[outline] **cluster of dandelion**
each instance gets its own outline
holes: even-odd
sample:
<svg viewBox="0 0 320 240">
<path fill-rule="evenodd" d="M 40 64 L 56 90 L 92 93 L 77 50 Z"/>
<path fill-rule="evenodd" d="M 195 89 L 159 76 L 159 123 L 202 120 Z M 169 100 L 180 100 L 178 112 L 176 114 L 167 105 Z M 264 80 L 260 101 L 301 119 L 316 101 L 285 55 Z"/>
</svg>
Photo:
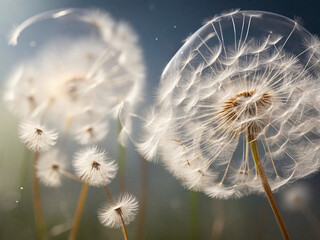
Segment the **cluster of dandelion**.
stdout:
<svg viewBox="0 0 320 240">
<path fill-rule="evenodd" d="M 225 199 L 231 197 L 240 197 L 247 194 L 265 192 L 277 219 L 284 238 L 289 239 L 290 237 L 273 196 L 272 191 L 288 183 L 313 173 L 319 169 L 320 161 L 319 100 L 320 42 L 317 37 L 313 36 L 296 22 L 276 14 L 262 12 L 234 10 L 214 17 L 190 37 L 169 63 L 163 73 L 155 106 L 149 112 L 145 125 L 145 137 L 139 146 L 141 152 L 149 160 L 155 159 L 158 154 L 166 168 L 189 189 L 203 192 L 212 197 Z"/>
<path fill-rule="evenodd" d="M 34 152 L 34 173 L 33 192 L 34 210 L 39 239 L 43 239 L 46 235 L 41 203 L 39 182 L 49 187 L 59 187 L 62 183 L 62 176 L 70 178 L 83 184 L 78 203 L 69 239 L 75 239 L 83 210 L 89 186 L 100 187 L 106 191 L 109 203 L 99 209 L 98 216 L 101 223 L 107 227 L 116 228 L 122 227 L 125 239 L 127 239 L 126 225 L 135 219 L 139 204 L 134 196 L 123 192 L 117 200 L 113 198 L 107 186 L 116 175 L 118 170 L 118 165 L 107 156 L 106 150 L 102 150 L 99 144 L 106 140 L 109 122 L 114 118 L 119 126 L 118 142 L 124 147 L 131 132 L 131 114 L 139 101 L 144 81 L 144 66 L 141 52 L 137 38 L 130 26 L 123 22 L 116 22 L 107 13 L 97 10 L 64 9 L 46 12 L 33 16 L 14 29 L 9 40 L 9 44 L 16 46 L 20 37 L 32 25 L 40 24 L 47 21 L 51 21 L 58 26 L 58 30 L 64 29 L 69 25 L 73 28 L 78 27 L 79 34 L 69 36 L 65 33 L 54 33 L 52 39 L 29 42 L 35 55 L 21 61 L 14 68 L 8 81 L 4 95 L 4 100 L 11 111 L 18 116 L 20 121 L 19 134 L 21 140 L 27 148 Z M 73 148 L 77 149 L 73 155 L 74 174 L 67 171 L 68 159 Z M 72 148 L 65 143 L 69 141 L 73 143 Z"/>
<path fill-rule="evenodd" d="M 284 239 L 291 239 L 272 192 L 287 184 L 318 171 L 320 164 L 320 132 L 319 128 L 320 114 L 319 90 L 320 64 L 320 41 L 296 22 L 276 14 L 263 12 L 234 10 L 214 17 L 190 37 L 169 63 L 163 72 L 156 102 L 145 119 L 143 140 L 137 144 L 142 155 L 151 161 L 159 155 L 166 168 L 190 190 L 202 192 L 213 198 L 241 197 L 248 194 L 265 192 L 277 220 Z M 101 187 L 105 190 L 110 203 L 100 209 L 98 214 L 100 222 L 109 227 L 121 227 L 127 240 L 126 225 L 134 220 L 138 206 L 136 199 L 128 194 L 123 194 L 118 200 L 114 200 L 107 186 L 116 175 L 119 166 L 96 145 L 106 138 L 109 121 L 117 118 L 119 126 L 119 141 L 124 147 L 132 132 L 131 118 L 142 91 L 144 79 L 144 67 L 137 38 L 129 26 L 124 23 L 117 23 L 106 13 L 94 10 L 65 9 L 38 14 L 19 25 L 10 36 L 9 43 L 16 46 L 22 32 L 31 25 L 48 20 L 72 22 L 73 26 L 80 26 L 80 32 L 90 33 L 75 37 L 55 37 L 44 44 L 32 41 L 31 47 L 39 45 L 37 54 L 19 64 L 13 71 L 6 88 L 4 99 L 8 106 L 20 119 L 20 138 L 34 153 L 34 210 L 39 233 L 43 232 L 42 212 L 40 198 L 39 179 L 45 186 L 60 187 L 62 175 L 83 183 L 70 238 L 75 239 L 89 186 Z M 75 175 L 66 170 L 67 162 L 62 150 L 66 139 L 75 141 L 83 147 L 74 154 L 73 164 Z M 62 140 L 59 147 L 58 133 Z"/>
</svg>

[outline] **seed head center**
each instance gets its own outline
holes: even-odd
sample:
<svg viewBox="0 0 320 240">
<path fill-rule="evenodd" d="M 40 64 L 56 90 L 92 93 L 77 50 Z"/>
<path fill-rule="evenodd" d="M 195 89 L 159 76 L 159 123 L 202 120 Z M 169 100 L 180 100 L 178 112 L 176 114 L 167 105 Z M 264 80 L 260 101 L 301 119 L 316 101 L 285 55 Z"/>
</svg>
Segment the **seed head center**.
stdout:
<svg viewBox="0 0 320 240">
<path fill-rule="evenodd" d="M 258 131 L 262 127 L 261 124 L 268 118 L 266 114 L 268 110 L 272 105 L 272 95 L 268 92 L 260 93 L 256 89 L 252 89 L 238 93 L 231 97 L 226 100 L 222 105 L 222 107 L 219 113 L 220 121 L 223 123 L 222 126 L 232 132 L 241 132 L 249 128 L 254 128 L 254 131 Z"/>
<path fill-rule="evenodd" d="M 102 165 L 97 162 L 95 160 L 92 164 L 92 169 L 100 170 L 100 166 L 100 165 Z"/>
</svg>

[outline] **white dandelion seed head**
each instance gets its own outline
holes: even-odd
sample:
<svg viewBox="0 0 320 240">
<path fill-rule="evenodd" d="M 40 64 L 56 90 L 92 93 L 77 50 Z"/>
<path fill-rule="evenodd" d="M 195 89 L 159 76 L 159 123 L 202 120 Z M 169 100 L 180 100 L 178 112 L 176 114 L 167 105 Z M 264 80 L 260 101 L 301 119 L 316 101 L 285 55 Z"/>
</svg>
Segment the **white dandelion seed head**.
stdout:
<svg viewBox="0 0 320 240">
<path fill-rule="evenodd" d="M 74 132 L 75 138 L 80 144 L 85 145 L 95 144 L 99 142 L 104 139 L 108 132 L 108 126 L 106 122 L 104 121 L 98 121 L 93 123 L 82 126 L 77 127 Z"/>
<path fill-rule="evenodd" d="M 84 182 L 88 183 L 89 185 L 98 187 L 101 186 L 106 186 L 116 175 L 118 170 L 118 166 L 114 161 L 109 159 L 105 151 L 101 151 L 96 147 L 89 147 L 76 153 L 73 161 L 73 165 L 76 173 L 79 178 Z"/>
<path fill-rule="evenodd" d="M 36 173 L 41 183 L 42 183 L 46 186 L 51 187 L 57 187 L 61 186 L 61 170 L 64 170 L 66 166 L 65 161 L 66 163 L 66 158 L 59 150 L 55 148 L 45 153 L 40 155 L 39 159 L 36 166 L 37 171 Z"/>
<path fill-rule="evenodd" d="M 119 228 L 122 226 L 121 215 L 126 225 L 131 223 L 135 218 L 138 210 L 138 202 L 135 197 L 127 193 L 121 196 L 113 203 L 106 204 L 106 205 L 101 208 L 98 212 L 98 216 L 99 220 L 104 226 L 112 228 Z"/>
<path fill-rule="evenodd" d="M 43 152 L 48 150 L 54 146 L 58 137 L 58 135 L 55 131 L 48 129 L 43 125 L 36 122 L 30 121 L 26 121 L 28 122 L 21 122 L 19 126 L 19 137 L 21 141 L 25 144 L 27 148 L 35 152 L 37 151 L 39 152 Z"/>
<path fill-rule="evenodd" d="M 319 169 L 319 102 L 316 98 L 319 87 L 320 66 L 314 58 L 319 53 L 318 40 L 297 23 L 285 17 L 271 13 L 255 11 L 241 11 L 235 10 L 215 17 L 192 35 L 171 60 L 163 71 L 155 105 L 146 118 L 145 134 L 138 148 L 143 155 L 150 160 L 159 158 L 172 174 L 180 180 L 186 188 L 202 191 L 212 197 L 220 198 L 239 197 L 255 192 L 259 193 L 263 191 L 248 142 L 249 136 L 257 141 L 262 164 L 265 171 L 272 190 L 276 190 L 290 182 L 311 174 Z M 208 173 L 204 179 L 195 173 Z"/>
<path fill-rule="evenodd" d="M 18 64 L 14 66 L 8 78 L 4 94 L 4 99 L 9 109 L 20 118 L 31 117 L 47 122 L 51 126 L 62 132 L 70 127 L 75 131 L 74 126 L 91 124 L 96 121 L 117 118 L 122 114 L 122 118 L 129 119 L 141 100 L 145 79 L 145 68 L 141 48 L 137 40 L 137 36 L 133 29 L 128 24 L 116 21 L 106 12 L 95 9 L 91 10 L 75 9 L 59 9 L 38 14 L 26 20 L 14 30 L 9 42 L 18 46 L 12 49 L 20 52 L 22 47 L 27 45 L 32 49 L 24 49 L 29 55 L 24 58 L 19 54 Z M 34 39 L 43 28 L 50 29 L 45 37 L 38 39 Z M 125 128 L 127 134 L 131 134 L 130 123 L 126 120 L 123 124 L 129 123 Z M 33 40 L 37 45 L 31 48 L 26 42 Z M 124 103 L 130 111 L 120 112 Z M 100 136 L 105 135 L 105 126 Z M 124 135 L 121 141 L 125 142 Z"/>
</svg>

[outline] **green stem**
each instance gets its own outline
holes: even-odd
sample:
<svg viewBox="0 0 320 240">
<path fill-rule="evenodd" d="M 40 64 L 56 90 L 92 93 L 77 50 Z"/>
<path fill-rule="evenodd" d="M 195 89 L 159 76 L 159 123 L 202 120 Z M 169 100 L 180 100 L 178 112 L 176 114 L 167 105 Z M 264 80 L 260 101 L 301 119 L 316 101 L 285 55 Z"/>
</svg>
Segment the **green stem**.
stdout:
<svg viewBox="0 0 320 240">
<path fill-rule="evenodd" d="M 118 155 L 119 173 L 119 184 L 120 192 L 124 193 L 126 189 L 125 180 L 125 176 L 126 158 L 126 150 L 119 142 L 118 147 Z M 119 135 L 122 129 L 122 126 L 119 119 L 118 122 L 118 135 Z"/>
<path fill-rule="evenodd" d="M 148 186 L 149 180 L 148 182 L 149 174 L 149 170 L 148 163 L 144 158 L 140 157 L 141 167 L 141 184 L 140 182 L 141 190 L 140 209 L 137 224 L 137 239 L 139 240 L 143 239 L 144 228 L 145 222 L 147 205 L 148 195 Z"/>
<path fill-rule="evenodd" d="M 45 235 L 46 229 L 43 217 L 43 213 L 42 209 L 40 191 L 40 185 L 39 180 L 36 174 L 37 170 L 36 171 L 36 166 L 39 159 L 39 153 L 37 150 L 34 154 L 33 174 L 33 201 L 34 213 L 35 221 L 37 232 L 38 239 L 46 239 Z"/>
<path fill-rule="evenodd" d="M 266 194 L 270 205 L 277 221 L 283 237 L 283 239 L 287 240 L 291 239 L 281 214 L 277 205 L 271 189 L 266 175 L 261 162 L 259 152 L 257 140 L 255 139 L 254 135 L 249 132 L 248 133 L 248 141 L 250 144 L 250 146 L 252 154 L 258 174 L 260 178 L 262 185 Z"/>
<path fill-rule="evenodd" d="M 89 187 L 90 186 L 86 183 L 84 183 L 80 194 L 76 211 L 74 219 L 74 221 L 69 238 L 69 240 L 75 240 L 78 230 L 81 218 L 81 217 L 86 199 L 87 194 Z"/>
<path fill-rule="evenodd" d="M 190 240 L 194 240 L 198 238 L 198 193 L 194 191 L 191 191 L 190 194 Z"/>
</svg>

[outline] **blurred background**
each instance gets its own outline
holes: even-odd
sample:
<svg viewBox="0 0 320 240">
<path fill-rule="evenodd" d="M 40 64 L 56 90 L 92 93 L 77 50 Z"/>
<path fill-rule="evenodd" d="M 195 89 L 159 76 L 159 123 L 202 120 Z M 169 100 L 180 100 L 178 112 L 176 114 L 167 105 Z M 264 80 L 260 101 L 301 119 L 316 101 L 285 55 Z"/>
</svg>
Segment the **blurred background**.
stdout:
<svg viewBox="0 0 320 240">
<path fill-rule="evenodd" d="M 16 59 L 7 43 L 7 36 L 13 26 L 38 13 L 48 10 L 60 8 L 99 8 L 108 12 L 117 20 L 124 20 L 132 26 L 139 36 L 144 55 L 147 72 L 147 85 L 144 101 L 151 103 L 162 71 L 178 49 L 182 46 L 182 41 L 199 28 L 204 20 L 229 9 L 240 8 L 244 10 L 260 10 L 273 12 L 292 18 L 297 17 L 301 18 L 302 25 L 313 34 L 320 34 L 319 0 L 231 0 L 227 1 L 221 0 L 204 1 L 170 0 L 147 1 L 143 0 L 90 0 L 35 0 L 31 1 L 19 0 L 0 0 L 0 81 L 1 87 L 9 74 L 10 68 Z M 281 239 L 281 234 L 265 197 L 253 195 L 239 199 L 221 200 L 211 199 L 203 194 L 199 194 L 198 205 L 198 222 L 196 238 L 189 233 L 193 227 L 190 220 L 190 192 L 186 190 L 159 164 L 148 164 L 149 174 L 147 182 L 141 182 L 141 159 L 130 143 L 127 150 L 126 182 L 128 191 L 140 198 L 142 187 L 147 187 L 147 209 L 142 239 L 165 240 L 174 239 Z M 17 120 L 6 110 L 1 100 L 0 109 L 0 240 L 27 239 L 35 239 L 31 193 L 32 171 L 32 157 L 18 140 L 17 131 Z M 294 239 L 320 239 L 319 231 L 320 209 L 319 203 L 320 195 L 320 175 L 318 174 L 284 188 L 275 195 L 289 231 Z M 46 222 L 53 239 L 67 239 L 81 185 L 66 179 L 60 188 L 41 188 Z M 108 229 L 102 226 L 97 220 L 97 210 L 106 199 L 105 194 L 101 189 L 90 188 L 77 239 L 123 239 L 120 230 Z M 129 239 L 137 239 L 137 220 L 128 226 Z M 118 188 L 117 178 L 110 186 L 112 192 L 116 195 Z M 111 144 L 110 151 L 112 155 L 116 155 L 116 148 Z M 294 196 L 296 187 L 298 199 Z M 290 201 L 296 204 L 290 205 Z"/>
</svg>

